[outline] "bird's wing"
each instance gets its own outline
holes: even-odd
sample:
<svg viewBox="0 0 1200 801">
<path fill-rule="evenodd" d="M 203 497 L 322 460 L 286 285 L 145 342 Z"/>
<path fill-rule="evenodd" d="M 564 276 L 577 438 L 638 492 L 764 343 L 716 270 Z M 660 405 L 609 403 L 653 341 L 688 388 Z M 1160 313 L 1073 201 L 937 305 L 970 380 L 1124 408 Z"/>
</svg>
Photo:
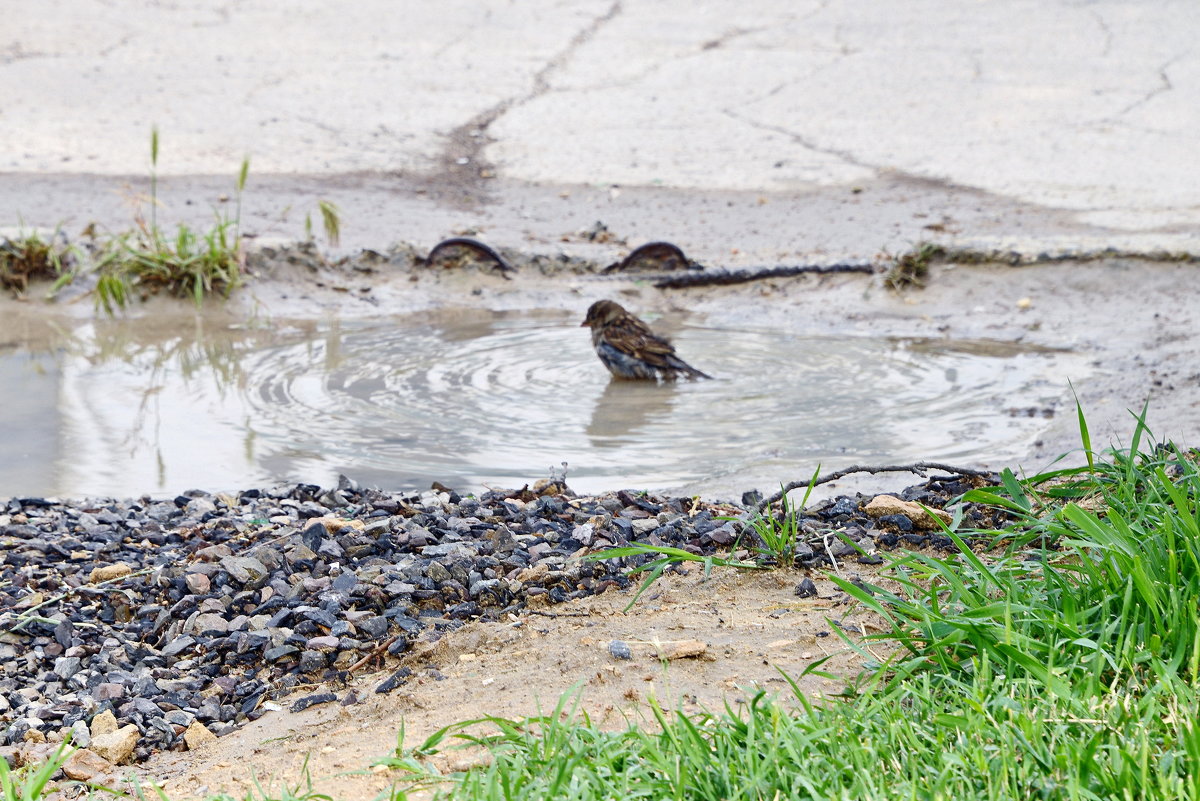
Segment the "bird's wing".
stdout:
<svg viewBox="0 0 1200 801">
<path fill-rule="evenodd" d="M 711 378 L 711 376 L 689 365 L 676 355 L 674 346 L 666 340 L 647 331 L 645 335 L 639 341 L 639 349 L 634 353 L 647 363 L 659 367 L 680 371 L 694 377 Z"/>
<path fill-rule="evenodd" d="M 656 335 L 643 325 L 629 325 L 621 328 L 611 344 L 652 365 L 662 367 L 673 367 L 675 348 L 670 342 Z"/>
</svg>

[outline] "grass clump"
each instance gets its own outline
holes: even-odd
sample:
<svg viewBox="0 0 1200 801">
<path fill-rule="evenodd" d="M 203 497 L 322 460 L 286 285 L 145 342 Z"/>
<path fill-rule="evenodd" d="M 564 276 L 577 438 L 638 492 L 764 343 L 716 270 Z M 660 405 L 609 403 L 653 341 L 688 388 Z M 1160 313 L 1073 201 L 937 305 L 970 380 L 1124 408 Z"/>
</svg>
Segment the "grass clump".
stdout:
<svg viewBox="0 0 1200 801">
<path fill-rule="evenodd" d="M 84 230 L 85 246 L 68 245 L 59 231 L 47 240 L 36 233 L 0 241 L 0 287 L 23 295 L 33 280 L 53 280 L 47 296 L 52 297 L 68 284 L 85 276 L 93 282 L 92 291 L 96 306 L 111 314 L 126 307 L 135 295 L 144 299 L 161 292 L 193 299 L 198 306 L 213 292 L 226 296 L 242 283 L 245 258 L 241 230 L 241 202 L 249 171 L 249 159 L 243 160 L 235 183 L 235 214 L 214 213 L 215 221 L 206 231 L 179 224 L 173 233 L 159 226 L 158 174 L 159 133 L 155 127 L 151 134 L 151 156 L 149 220 L 138 210 L 131 230 L 109 235 L 97 233 L 94 223 Z"/>
<path fill-rule="evenodd" d="M 945 257 L 946 249 L 940 245 L 928 242 L 920 242 L 912 249 L 892 258 L 892 264 L 883 277 L 884 284 L 895 291 L 909 286 L 924 287 L 928 279 L 929 265 L 936 260 Z"/>
<path fill-rule="evenodd" d="M 422 772 L 418 762 L 400 757 L 381 763 L 412 772 L 414 783 L 433 784 L 444 799 L 572 799 L 583 801 L 634 799 L 945 799 L 1192 799 L 1200 797 L 1196 776 L 1200 742 L 1186 709 L 1196 698 L 1160 686 L 1130 702 L 1101 704 L 1081 696 L 1049 696 L 1036 683 L 1012 681 L 982 665 L 983 671 L 948 684 L 931 675 L 883 686 L 854 698 L 812 703 L 797 692 L 798 709 L 757 693 L 743 710 L 689 715 L 652 706 L 654 730 L 636 724 L 615 732 L 602 731 L 577 711 L 567 714 L 562 701 L 553 714 L 517 721 L 489 718 L 468 723 L 490 727 L 486 734 L 455 733 L 454 739 L 489 750 L 492 763 L 448 777 Z M 436 753 L 442 743 L 424 743 L 425 754 Z M 1174 712 L 1173 721 L 1160 718 L 1165 710 Z"/>
<path fill-rule="evenodd" d="M 759 513 L 749 521 L 749 525 L 759 544 L 752 549 L 768 563 L 783 568 L 795 567 L 798 544 L 802 541 L 798 512 L 806 507 L 820 472 L 819 464 L 799 505 L 789 500 L 786 490 L 782 491 L 780 499 L 781 513 L 778 518 L 771 516 L 768 508 L 766 514 Z"/>
<path fill-rule="evenodd" d="M 58 231 L 46 240 L 35 231 L 12 239 L 0 239 L 0 289 L 10 290 L 17 296 L 24 295 L 31 281 L 50 280 L 55 282 L 52 293 L 73 278 L 77 254 L 75 249 L 63 241 Z"/>
<path fill-rule="evenodd" d="M 145 297 L 164 291 L 179 297 L 191 297 L 198 307 L 214 291 L 226 296 L 242 282 L 243 256 L 236 221 L 219 219 L 208 232 L 199 232 L 181 224 L 174 235 L 169 237 L 160 230 L 142 224 L 135 230 L 114 237 L 96 263 L 97 283 L 95 290 L 97 304 L 109 312 L 124 307 L 135 292 Z"/>
<path fill-rule="evenodd" d="M 895 666 L 902 671 L 937 668 L 940 672 L 970 669 L 984 657 L 1006 676 L 1032 677 L 1057 692 L 1106 693 L 1117 687 L 1180 679 L 1194 685 L 1200 677 L 1200 477 L 1194 460 L 1172 444 L 1138 452 L 1146 430 L 1140 418 L 1131 448 L 1081 468 L 1051 472 L 1017 483 L 1009 473 L 1002 487 L 968 492 L 967 500 L 1001 504 L 1021 514 L 1023 520 L 1008 533 L 1013 543 L 1003 555 L 985 562 L 950 531 L 961 552 L 956 560 L 939 559 L 915 554 L 896 561 L 897 579 L 907 592 L 900 595 L 875 588 L 873 595 L 842 581 L 843 589 L 891 621 L 887 637 L 903 646 L 911 658 Z M 1055 496 L 1035 508 L 1031 496 L 1048 483 Z M 1087 508 L 1076 501 L 1088 498 Z"/>
<path fill-rule="evenodd" d="M 248 178 L 249 158 L 243 160 L 236 182 L 234 217 L 214 212 L 216 220 L 208 231 L 196 231 L 181 223 L 173 235 L 168 233 L 158 225 L 157 172 L 159 137 L 156 127 L 151 133 L 150 218 L 148 222 L 139 211 L 136 217 L 134 230 L 114 236 L 101 247 L 94 268 L 98 278 L 95 289 L 96 304 L 110 313 L 126 306 L 134 292 L 144 297 L 164 291 L 179 297 L 191 297 L 198 307 L 214 291 L 226 296 L 240 284 L 244 261 L 240 224 L 242 195 Z"/>
</svg>

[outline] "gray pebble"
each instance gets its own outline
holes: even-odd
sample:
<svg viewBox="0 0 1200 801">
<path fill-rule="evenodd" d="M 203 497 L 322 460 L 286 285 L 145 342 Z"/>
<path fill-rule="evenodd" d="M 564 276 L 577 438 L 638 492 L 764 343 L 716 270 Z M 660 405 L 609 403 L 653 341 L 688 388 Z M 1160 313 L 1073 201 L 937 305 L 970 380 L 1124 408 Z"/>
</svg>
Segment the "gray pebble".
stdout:
<svg viewBox="0 0 1200 801">
<path fill-rule="evenodd" d="M 632 652 L 630 646 L 625 642 L 621 640 L 612 640 L 608 645 L 608 650 L 611 656 L 617 659 L 624 660 L 628 660 L 632 659 Z"/>
</svg>

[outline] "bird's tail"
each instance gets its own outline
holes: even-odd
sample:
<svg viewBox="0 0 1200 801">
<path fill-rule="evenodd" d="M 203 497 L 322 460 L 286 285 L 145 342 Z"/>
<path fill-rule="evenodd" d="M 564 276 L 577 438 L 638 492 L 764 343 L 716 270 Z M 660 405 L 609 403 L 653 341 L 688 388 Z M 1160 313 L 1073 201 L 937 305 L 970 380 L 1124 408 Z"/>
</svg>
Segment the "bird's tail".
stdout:
<svg viewBox="0 0 1200 801">
<path fill-rule="evenodd" d="M 672 356 L 670 360 L 673 367 L 678 370 L 690 379 L 712 379 L 712 376 L 697 369 L 675 356 Z"/>
</svg>

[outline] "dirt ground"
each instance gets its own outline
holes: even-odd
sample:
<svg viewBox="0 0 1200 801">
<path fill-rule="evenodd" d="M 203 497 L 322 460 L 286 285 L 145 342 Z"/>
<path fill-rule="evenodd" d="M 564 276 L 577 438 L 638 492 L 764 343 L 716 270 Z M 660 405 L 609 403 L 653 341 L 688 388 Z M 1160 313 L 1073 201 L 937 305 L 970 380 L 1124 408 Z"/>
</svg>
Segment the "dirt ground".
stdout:
<svg viewBox="0 0 1200 801">
<path fill-rule="evenodd" d="M 622 612 L 633 593 L 609 593 L 545 609 L 505 623 L 472 623 L 434 643 L 422 645 L 401 661 L 392 657 L 379 672 L 358 676 L 347 688 L 334 688 L 340 698 L 353 691 L 363 702 L 345 707 L 333 702 L 297 713 L 271 712 L 236 732 L 187 753 L 162 754 L 138 770 L 138 776 L 160 782 L 174 801 L 225 792 L 239 798 L 258 781 L 264 788 L 305 785 L 305 765 L 315 788 L 338 799 L 369 798 L 390 786 L 398 774 L 369 766 L 394 751 L 401 726 L 411 747 L 445 725 L 486 715 L 514 718 L 552 711 L 562 694 L 578 691 L 579 710 L 610 729 L 653 720 L 647 702 L 652 697 L 665 708 L 693 712 L 743 703 L 759 688 L 786 700 L 792 693 L 779 672 L 786 671 L 809 696 L 839 692 L 845 682 L 800 674 L 812 663 L 830 657 L 819 668 L 839 676 L 854 677 L 863 667 L 863 658 L 849 649 L 836 630 L 837 625 L 852 639 L 878 629 L 875 615 L 855 604 L 823 574 L 812 574 L 819 596 L 799 599 L 793 591 L 804 571 L 742 572 L 718 568 L 706 579 L 696 564 L 687 573 L 662 577 L 627 613 Z M 414 671 L 408 683 L 384 695 L 373 690 L 403 663 Z M 470 765 L 475 755 L 451 752 L 435 756 L 433 763 L 442 772 Z M 851 563 L 840 568 L 846 576 L 873 581 L 876 568 Z M 628 643 L 633 659 L 619 660 L 608 652 L 613 639 Z M 664 659 L 675 648 L 698 650 L 703 643 L 702 654 Z M 279 703 L 283 705 L 321 688 L 307 688 Z"/>
</svg>

